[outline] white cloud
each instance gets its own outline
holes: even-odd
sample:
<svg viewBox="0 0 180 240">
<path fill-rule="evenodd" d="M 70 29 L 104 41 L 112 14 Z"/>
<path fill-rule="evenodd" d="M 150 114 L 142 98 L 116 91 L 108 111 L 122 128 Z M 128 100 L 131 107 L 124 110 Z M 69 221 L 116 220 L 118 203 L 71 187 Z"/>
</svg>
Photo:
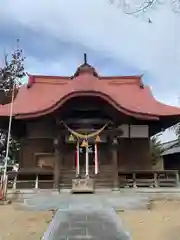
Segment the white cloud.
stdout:
<svg viewBox="0 0 180 240">
<path fill-rule="evenodd" d="M 48 35 L 57 39 L 74 43 L 81 44 L 94 51 L 103 51 L 108 52 L 117 60 L 126 62 L 130 66 L 139 70 L 143 73 L 149 73 L 152 78 L 151 83 L 155 96 L 166 103 L 178 105 L 178 97 L 180 94 L 180 80 L 179 82 L 180 73 L 180 17 L 172 12 L 171 8 L 168 4 L 160 6 L 154 11 L 150 13 L 153 23 L 149 24 L 141 18 L 137 18 L 123 14 L 117 7 L 109 4 L 107 0 L 25 0 L 8 0 L 1 2 L 0 19 L 3 20 L 17 22 L 23 26 L 32 30 L 44 32 Z M 58 64 L 65 68 L 64 72 L 68 71 L 69 60 L 70 62 L 78 60 L 70 59 L 64 59 L 62 63 L 56 63 L 50 60 L 51 64 L 43 63 L 38 63 L 35 60 L 36 67 L 31 67 L 36 70 L 38 66 L 42 69 L 48 67 L 52 71 L 56 71 Z"/>
<path fill-rule="evenodd" d="M 41 0 L 37 1 L 33 0 L 14 0 L 12 5 L 12 0 L 4 1 L 3 13 L 5 17 L 12 21 L 17 21 L 21 24 L 31 29 L 39 31 L 44 31 L 50 35 L 65 41 L 70 41 L 80 43 L 94 50 L 103 50 L 111 53 L 115 58 L 123 60 L 143 71 L 150 72 L 152 77 L 154 77 L 154 88 L 161 89 L 164 91 L 170 91 L 178 93 L 177 86 L 179 86 L 180 67 L 180 19 L 177 15 L 173 13 L 168 5 L 159 6 L 158 9 L 150 13 L 152 18 L 153 24 L 149 24 L 143 21 L 142 18 L 136 18 L 123 14 L 121 10 L 110 4 L 104 0 L 78 0 L 74 1 L 70 0 L 53 1 L 45 0 Z"/>
</svg>

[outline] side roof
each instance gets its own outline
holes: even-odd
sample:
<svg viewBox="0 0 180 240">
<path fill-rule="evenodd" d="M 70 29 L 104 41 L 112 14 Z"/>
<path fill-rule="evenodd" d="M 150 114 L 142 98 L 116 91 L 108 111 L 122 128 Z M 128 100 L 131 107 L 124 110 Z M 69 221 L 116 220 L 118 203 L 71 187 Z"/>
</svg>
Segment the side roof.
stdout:
<svg viewBox="0 0 180 240">
<path fill-rule="evenodd" d="M 153 119 L 157 120 L 161 117 L 170 116 L 180 116 L 180 108 L 169 106 L 155 100 L 149 87 L 143 85 L 141 76 L 128 76 L 106 77 L 102 77 L 98 75 L 94 68 L 87 64 L 82 64 L 77 70 L 73 77 L 47 76 L 29 75 L 29 79 L 28 84 L 21 87 L 14 102 L 13 113 L 14 118 L 19 118 L 17 119 L 37 117 L 50 113 L 59 108 L 64 102 L 73 97 L 80 96 L 98 96 L 104 99 L 114 106 L 119 111 L 137 118 L 146 119 Z M 9 116 L 9 104 L 0 106 L 0 116 Z"/>
</svg>

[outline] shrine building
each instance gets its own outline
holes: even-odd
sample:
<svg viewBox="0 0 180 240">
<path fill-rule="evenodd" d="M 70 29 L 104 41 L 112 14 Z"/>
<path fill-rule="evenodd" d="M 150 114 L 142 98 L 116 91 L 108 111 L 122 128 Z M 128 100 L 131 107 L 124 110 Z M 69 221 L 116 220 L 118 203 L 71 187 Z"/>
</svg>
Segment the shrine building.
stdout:
<svg viewBox="0 0 180 240">
<path fill-rule="evenodd" d="M 12 135 L 20 141 L 20 151 L 19 170 L 16 176 L 17 183 L 24 180 L 22 187 L 28 188 L 32 186 L 42 188 L 71 188 L 73 179 L 86 176 L 94 179 L 96 188 L 119 188 L 124 180 L 132 186 L 136 184 L 134 178 L 134 173 L 139 174 L 145 173 L 154 174 L 153 165 L 150 153 L 150 137 L 159 132 L 177 123 L 180 119 L 180 108 L 166 105 L 156 100 L 153 96 L 149 87 L 144 85 L 141 76 L 100 76 L 94 67 L 90 65 L 85 61 L 76 71 L 72 76 L 55 76 L 29 75 L 28 83 L 20 88 L 13 104 Z M 10 103 L 0 107 L 0 120 L 1 128 L 8 129 Z M 37 180 L 37 175 L 39 180 L 38 186 L 32 180 Z M 157 184 L 155 177 L 158 177 L 153 174 L 153 181 Z M 159 169 L 160 173 L 163 173 L 163 169 Z M 145 178 L 152 179 L 146 176 Z"/>
</svg>

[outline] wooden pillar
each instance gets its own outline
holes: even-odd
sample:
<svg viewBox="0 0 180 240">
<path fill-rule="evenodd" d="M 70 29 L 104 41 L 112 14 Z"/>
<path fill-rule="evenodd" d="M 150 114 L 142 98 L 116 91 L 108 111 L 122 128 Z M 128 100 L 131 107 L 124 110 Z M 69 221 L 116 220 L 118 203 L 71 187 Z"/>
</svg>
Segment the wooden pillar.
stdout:
<svg viewBox="0 0 180 240">
<path fill-rule="evenodd" d="M 156 171 L 154 174 L 154 186 L 157 188 L 159 186 L 158 181 L 158 173 Z"/>
<path fill-rule="evenodd" d="M 59 187 L 60 183 L 60 179 L 61 163 L 62 159 L 60 158 L 62 158 L 61 154 L 61 150 L 62 144 L 61 145 L 59 139 L 55 139 L 54 142 L 54 148 L 55 146 L 54 153 L 55 157 L 54 166 L 54 187 L 55 189 L 59 189 L 60 185 Z"/>
<path fill-rule="evenodd" d="M 116 141 L 118 140 L 114 139 L 116 140 L 113 140 L 112 153 L 112 157 L 114 172 L 114 179 L 113 190 L 119 190 L 119 184 L 118 169 L 118 156 L 117 147 L 118 143 Z"/>
<path fill-rule="evenodd" d="M 180 185 L 179 172 L 177 170 L 176 175 L 176 184 L 178 188 Z"/>
<path fill-rule="evenodd" d="M 21 145 L 19 152 L 19 168 L 21 168 L 25 167 L 24 164 L 24 162 L 26 158 L 24 156 L 23 151 L 24 153 L 24 149 L 26 142 L 25 144 L 25 140 L 26 139 L 22 138 L 20 140 L 20 147 Z"/>
<path fill-rule="evenodd" d="M 15 177 L 14 175 L 13 184 L 13 189 L 16 189 L 17 178 L 17 174 Z"/>
<path fill-rule="evenodd" d="M 39 177 L 37 173 L 35 183 L 35 189 L 38 189 L 39 185 Z"/>
</svg>

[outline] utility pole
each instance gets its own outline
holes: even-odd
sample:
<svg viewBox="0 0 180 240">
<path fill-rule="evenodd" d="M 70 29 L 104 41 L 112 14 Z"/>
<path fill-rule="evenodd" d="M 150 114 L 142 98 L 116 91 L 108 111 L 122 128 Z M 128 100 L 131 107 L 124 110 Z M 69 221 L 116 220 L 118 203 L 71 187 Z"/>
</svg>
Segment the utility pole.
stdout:
<svg viewBox="0 0 180 240">
<path fill-rule="evenodd" d="M 7 186 L 8 179 L 6 178 L 8 178 L 7 173 L 8 160 L 9 154 L 9 148 L 10 144 L 11 130 L 12 124 L 13 110 L 14 100 L 15 92 L 16 82 L 15 80 L 13 86 L 12 90 L 12 94 L 10 106 L 9 118 L 8 133 L 7 137 L 6 152 L 4 165 L 3 182 L 3 196 L 4 200 L 6 200 Z"/>
</svg>

